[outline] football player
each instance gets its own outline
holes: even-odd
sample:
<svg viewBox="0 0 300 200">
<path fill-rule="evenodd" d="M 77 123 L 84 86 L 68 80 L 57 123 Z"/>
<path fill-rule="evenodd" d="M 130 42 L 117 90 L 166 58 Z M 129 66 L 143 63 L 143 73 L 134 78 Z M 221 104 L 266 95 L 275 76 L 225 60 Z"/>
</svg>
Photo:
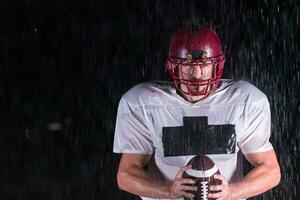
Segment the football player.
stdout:
<svg viewBox="0 0 300 200">
<path fill-rule="evenodd" d="M 258 195 L 278 185 L 281 177 L 279 165 L 272 145 L 269 140 L 270 136 L 270 110 L 268 100 L 264 93 L 248 82 L 221 79 L 225 60 L 218 35 L 209 26 L 184 26 L 175 32 L 171 38 L 166 66 L 173 82 L 153 81 L 136 85 L 123 95 L 119 103 L 115 130 L 114 153 L 122 153 L 117 176 L 117 181 L 120 189 L 139 196 L 143 199 L 174 199 L 193 198 L 197 188 L 194 180 L 182 177 L 183 173 L 192 168 L 187 164 L 195 155 L 202 154 L 208 156 L 219 168 L 221 175 L 215 175 L 223 184 L 211 186 L 208 197 L 223 200 L 244 199 Z M 253 165 L 253 169 L 244 177 L 242 171 L 242 155 Z M 153 173 L 147 166 L 151 164 L 151 160 L 159 173 Z"/>
</svg>

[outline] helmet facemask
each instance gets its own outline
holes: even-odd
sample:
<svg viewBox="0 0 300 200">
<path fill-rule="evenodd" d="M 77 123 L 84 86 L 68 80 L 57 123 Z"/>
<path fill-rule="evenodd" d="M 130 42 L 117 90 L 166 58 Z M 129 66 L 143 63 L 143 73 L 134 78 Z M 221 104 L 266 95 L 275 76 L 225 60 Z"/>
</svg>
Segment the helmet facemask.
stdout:
<svg viewBox="0 0 300 200">
<path fill-rule="evenodd" d="M 224 62 L 225 60 L 223 55 L 214 58 L 194 59 L 181 59 L 169 57 L 167 60 L 167 69 L 173 80 L 176 89 L 182 93 L 186 95 L 193 96 L 207 96 L 218 87 L 220 78 L 221 78 L 223 71 Z M 201 76 L 199 77 L 194 77 L 195 70 L 200 70 Z"/>
</svg>

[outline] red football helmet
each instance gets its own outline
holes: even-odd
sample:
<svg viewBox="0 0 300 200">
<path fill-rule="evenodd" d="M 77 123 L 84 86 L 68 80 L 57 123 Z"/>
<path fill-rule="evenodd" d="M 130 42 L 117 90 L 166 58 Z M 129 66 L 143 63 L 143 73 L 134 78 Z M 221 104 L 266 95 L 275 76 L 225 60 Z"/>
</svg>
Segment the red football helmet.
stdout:
<svg viewBox="0 0 300 200">
<path fill-rule="evenodd" d="M 225 59 L 221 46 L 221 43 L 218 36 L 209 26 L 197 27 L 185 27 L 187 26 L 181 28 L 176 32 L 173 35 L 170 42 L 168 57 L 166 62 L 167 68 L 177 90 L 185 94 L 193 96 L 200 96 L 202 95 L 207 96 L 218 87 L 221 76 L 222 76 Z M 201 70 L 210 65 L 211 75 L 207 78 L 197 79 L 187 76 L 182 72 L 190 71 L 190 73 L 194 73 L 195 67 Z"/>
</svg>

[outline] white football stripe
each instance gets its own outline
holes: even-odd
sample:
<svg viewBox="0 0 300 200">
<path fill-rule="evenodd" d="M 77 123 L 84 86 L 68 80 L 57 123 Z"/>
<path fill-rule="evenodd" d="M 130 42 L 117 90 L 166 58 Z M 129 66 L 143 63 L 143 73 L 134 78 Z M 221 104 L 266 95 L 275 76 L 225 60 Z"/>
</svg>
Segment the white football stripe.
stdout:
<svg viewBox="0 0 300 200">
<path fill-rule="evenodd" d="M 191 176 L 199 178 L 202 177 L 209 177 L 216 173 L 218 170 L 217 166 L 215 164 L 214 167 L 210 169 L 205 171 L 192 169 L 187 170 L 186 173 Z"/>
</svg>

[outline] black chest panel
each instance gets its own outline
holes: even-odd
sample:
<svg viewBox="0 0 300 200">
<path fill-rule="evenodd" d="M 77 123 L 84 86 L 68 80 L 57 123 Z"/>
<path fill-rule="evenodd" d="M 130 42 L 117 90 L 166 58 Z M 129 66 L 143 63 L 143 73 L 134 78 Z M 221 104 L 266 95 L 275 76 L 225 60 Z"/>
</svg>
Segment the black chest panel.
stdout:
<svg viewBox="0 0 300 200">
<path fill-rule="evenodd" d="M 162 134 L 162 140 L 164 148 L 164 156 L 180 156 L 202 154 L 230 154 L 235 153 L 236 145 L 236 140 L 235 125 L 230 124 L 214 125 L 208 125 L 208 117 L 183 117 L 183 126 L 179 127 L 163 127 Z"/>
</svg>

